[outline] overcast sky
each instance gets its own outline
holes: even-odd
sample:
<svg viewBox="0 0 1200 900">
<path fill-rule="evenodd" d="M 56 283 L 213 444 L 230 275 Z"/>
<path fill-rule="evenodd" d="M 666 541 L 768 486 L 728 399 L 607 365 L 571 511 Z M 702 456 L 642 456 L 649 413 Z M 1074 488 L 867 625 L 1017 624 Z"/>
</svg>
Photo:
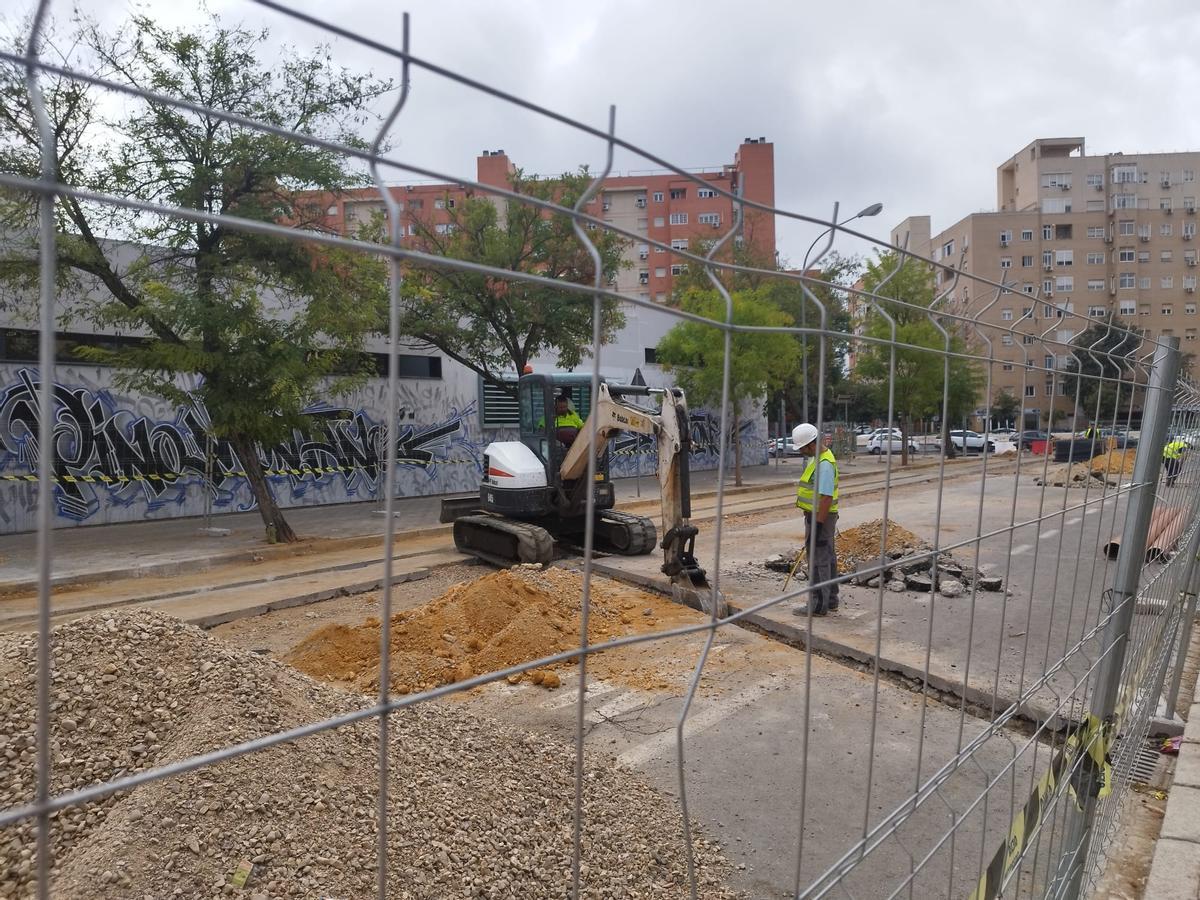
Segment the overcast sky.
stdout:
<svg viewBox="0 0 1200 900">
<path fill-rule="evenodd" d="M 727 164 L 744 136 L 766 136 L 775 146 L 777 203 L 792 210 L 827 217 L 835 199 L 851 213 L 880 200 L 886 209 L 861 227 L 881 239 L 907 215 L 931 214 L 935 232 L 972 211 L 995 208 L 995 167 L 1036 137 L 1085 136 L 1089 153 L 1200 149 L 1200 17 L 1193 0 L 943 2 L 899 3 L 888 0 L 831 3 L 596 0 L 586 3 L 563 0 L 398 0 L 292 0 L 294 7 L 398 47 L 401 10 L 411 12 L 414 54 L 603 128 L 609 103 L 616 103 L 619 134 L 687 168 Z M 395 155 L 473 177 L 477 153 L 501 147 L 526 171 L 549 173 L 604 161 L 599 141 L 417 70 L 409 104 L 392 135 Z M 225 21 L 270 26 L 273 36 L 304 48 L 327 39 L 319 30 L 244 0 L 208 0 Z M 333 41 L 335 58 L 347 65 L 385 74 L 397 70 L 395 61 L 344 40 Z M 816 232 L 810 226 L 780 223 L 779 249 L 796 266 Z M 78 0 L 80 6 L 112 24 L 131 8 L 118 0 Z M 194 4 L 148 0 L 143 8 L 172 22 L 183 23 Z M 645 161 L 621 154 L 618 171 L 650 168 Z M 53 9 L 65 19 L 70 3 L 56 0 Z"/>
</svg>

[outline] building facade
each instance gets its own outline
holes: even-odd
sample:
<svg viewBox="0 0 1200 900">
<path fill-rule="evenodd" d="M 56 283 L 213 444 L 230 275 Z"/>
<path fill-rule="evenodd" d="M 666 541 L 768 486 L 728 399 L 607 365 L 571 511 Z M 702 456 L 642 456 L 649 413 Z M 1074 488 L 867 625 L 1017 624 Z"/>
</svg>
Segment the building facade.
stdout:
<svg viewBox="0 0 1200 900">
<path fill-rule="evenodd" d="M 964 272 L 1012 285 L 1018 296 L 1007 296 L 987 309 L 980 320 L 1003 327 L 1028 315 L 1021 329 L 1068 343 L 1086 328 L 1088 320 L 1114 314 L 1151 337 L 1178 335 L 1184 353 L 1194 352 L 1200 324 L 1197 295 L 1197 205 L 1200 152 L 1087 154 L 1083 137 L 1037 139 L 997 167 L 997 211 L 971 214 L 939 232 L 931 232 L 927 216 L 910 217 L 891 231 L 896 246 L 909 234 L 909 249 L 948 264 L 957 264 L 965 251 Z M 1026 420 L 1043 424 L 1052 405 L 1074 415 L 1073 399 L 1053 370 L 1064 368 L 1067 356 L 1063 348 L 1050 348 L 1033 338 L 1001 334 L 995 345 L 997 365 L 993 373 L 993 394 L 1005 389 L 1021 400 Z M 963 278 L 948 300 L 962 310 L 980 309 L 995 293 Z M 938 290 L 949 288 L 948 272 L 935 272 Z M 1084 422 L 1087 413 L 1081 409 L 1075 419 Z M 1026 361 L 1044 371 L 1025 370 Z"/>
</svg>

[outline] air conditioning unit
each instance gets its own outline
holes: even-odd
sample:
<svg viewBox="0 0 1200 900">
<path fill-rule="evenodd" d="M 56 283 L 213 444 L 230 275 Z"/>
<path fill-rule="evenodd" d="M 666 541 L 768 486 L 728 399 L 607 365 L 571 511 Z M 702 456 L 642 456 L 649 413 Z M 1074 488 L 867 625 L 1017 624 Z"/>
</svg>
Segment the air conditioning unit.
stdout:
<svg viewBox="0 0 1200 900">
<path fill-rule="evenodd" d="M 1043 295 L 1043 296 L 1048 297 L 1053 297 L 1055 291 L 1051 290 L 1046 290 Z M 1033 320 L 1036 321 L 1036 318 Z"/>
<path fill-rule="evenodd" d="M 649 283 L 649 273 L 641 273 L 639 276 L 639 282 L 644 285 Z"/>
<path fill-rule="evenodd" d="M 1195 293 L 1196 289 L 1195 285 L 1189 285 L 1184 288 L 1185 292 L 1190 293 Z"/>
<path fill-rule="evenodd" d="M 603 203 L 602 207 L 603 211 L 609 211 L 611 208 L 611 203 L 607 201 Z"/>
<path fill-rule="evenodd" d="M 1164 207 L 1166 208 L 1162 208 L 1162 212 L 1166 215 L 1170 215 L 1173 213 L 1173 209 L 1170 207 Z"/>
<path fill-rule="evenodd" d="M 646 198 L 642 197 L 636 198 L 635 205 L 639 208 L 645 208 L 647 204 Z"/>
<path fill-rule="evenodd" d="M 1103 192 L 1104 188 L 1104 184 L 1095 184 L 1094 187 L 1096 191 Z"/>
<path fill-rule="evenodd" d="M 1108 244 L 1113 243 L 1113 238 L 1111 234 L 1106 234 L 1104 238 L 1104 242 Z"/>
<path fill-rule="evenodd" d="M 1044 271 L 1053 271 L 1054 267 L 1052 263 L 1044 263 L 1043 266 Z"/>
<path fill-rule="evenodd" d="M 1000 246 L 1003 247 L 1007 247 L 1010 245 L 1010 241 L 1005 239 L 1001 239 L 1000 242 Z"/>
<path fill-rule="evenodd" d="M 1148 234 L 1140 234 L 1139 237 L 1142 242 L 1149 242 L 1152 237 Z"/>
<path fill-rule="evenodd" d="M 711 227 L 715 229 L 719 229 L 720 227 L 720 222 L 718 221 L 714 221 L 711 223 Z"/>
<path fill-rule="evenodd" d="M 1185 207 L 1185 213 L 1189 215 L 1195 215 L 1197 209 L 1193 206 Z"/>
<path fill-rule="evenodd" d="M 639 251 L 639 259 L 643 260 L 648 259 L 649 254 L 648 251 Z"/>
<path fill-rule="evenodd" d="M 1064 183 L 1059 185 L 1060 190 L 1066 191 L 1071 189 L 1071 185 L 1068 183 Z"/>
<path fill-rule="evenodd" d="M 1169 188 L 1171 184 L 1170 177 L 1161 179 L 1160 183 L 1163 188 Z"/>
<path fill-rule="evenodd" d="M 1193 239 L 1194 233 L 1184 233 L 1182 236 L 1184 241 L 1189 241 Z"/>
</svg>

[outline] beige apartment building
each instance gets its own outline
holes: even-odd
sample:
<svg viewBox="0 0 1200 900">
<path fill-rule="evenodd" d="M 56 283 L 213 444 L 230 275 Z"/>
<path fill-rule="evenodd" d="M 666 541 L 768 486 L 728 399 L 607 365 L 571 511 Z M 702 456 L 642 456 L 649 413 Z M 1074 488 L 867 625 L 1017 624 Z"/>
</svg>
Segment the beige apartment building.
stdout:
<svg viewBox="0 0 1200 900">
<path fill-rule="evenodd" d="M 1034 319 L 1023 323 L 1020 329 L 1069 343 L 1087 324 L 1064 313 L 1099 319 L 1111 311 L 1151 336 L 1178 335 L 1184 353 L 1195 352 L 1200 320 L 1197 295 L 1197 172 L 1200 168 L 1200 152 L 1086 155 L 1084 138 L 1037 139 L 997 167 L 997 212 L 973 213 L 940 232 L 931 233 L 929 216 L 911 216 L 891 231 L 892 244 L 901 245 L 908 234 L 908 250 L 954 265 L 966 250 L 964 271 L 996 282 L 1007 281 L 1020 293 L 991 305 L 982 320 L 1003 326 L 1032 311 Z M 1027 419 L 1043 421 L 1055 391 L 1054 409 L 1072 410 L 1062 382 L 1046 370 L 1065 366 L 1065 354 L 1035 340 L 997 334 L 993 390 L 1006 389 L 1022 400 Z M 963 278 L 950 299 L 956 310 L 977 310 L 995 295 Z M 950 286 L 945 272 L 936 274 L 939 290 Z M 1023 375 L 1024 360 L 1043 369 Z"/>
</svg>

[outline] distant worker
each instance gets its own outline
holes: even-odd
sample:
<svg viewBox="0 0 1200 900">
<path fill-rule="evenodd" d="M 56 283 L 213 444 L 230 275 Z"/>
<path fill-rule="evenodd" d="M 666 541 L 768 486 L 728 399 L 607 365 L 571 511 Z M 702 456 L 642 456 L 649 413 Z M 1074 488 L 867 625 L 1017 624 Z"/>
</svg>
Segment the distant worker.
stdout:
<svg viewBox="0 0 1200 900">
<path fill-rule="evenodd" d="M 1096 436 L 1096 431 L 1094 425 L 1089 424 L 1089 426 L 1082 432 L 1082 437 L 1086 439 L 1090 439 Z"/>
<path fill-rule="evenodd" d="M 802 456 L 810 458 L 798 484 L 796 506 L 803 511 L 806 528 L 805 546 L 812 554 L 809 563 L 809 585 L 831 581 L 837 574 L 835 538 L 838 509 L 838 468 L 836 459 L 829 449 L 821 447 L 819 434 L 815 426 L 805 423 L 797 426 L 792 433 L 793 445 Z M 795 605 L 792 610 L 795 615 L 806 616 L 811 610 L 813 616 L 823 616 L 839 607 L 839 586 L 834 582 L 811 592 L 808 603 Z M 812 542 L 815 537 L 815 550 Z"/>
<path fill-rule="evenodd" d="M 1191 448 L 1188 443 L 1177 438 L 1171 438 L 1163 448 L 1163 463 L 1166 475 L 1166 486 L 1173 486 L 1180 472 L 1185 454 Z"/>
</svg>

